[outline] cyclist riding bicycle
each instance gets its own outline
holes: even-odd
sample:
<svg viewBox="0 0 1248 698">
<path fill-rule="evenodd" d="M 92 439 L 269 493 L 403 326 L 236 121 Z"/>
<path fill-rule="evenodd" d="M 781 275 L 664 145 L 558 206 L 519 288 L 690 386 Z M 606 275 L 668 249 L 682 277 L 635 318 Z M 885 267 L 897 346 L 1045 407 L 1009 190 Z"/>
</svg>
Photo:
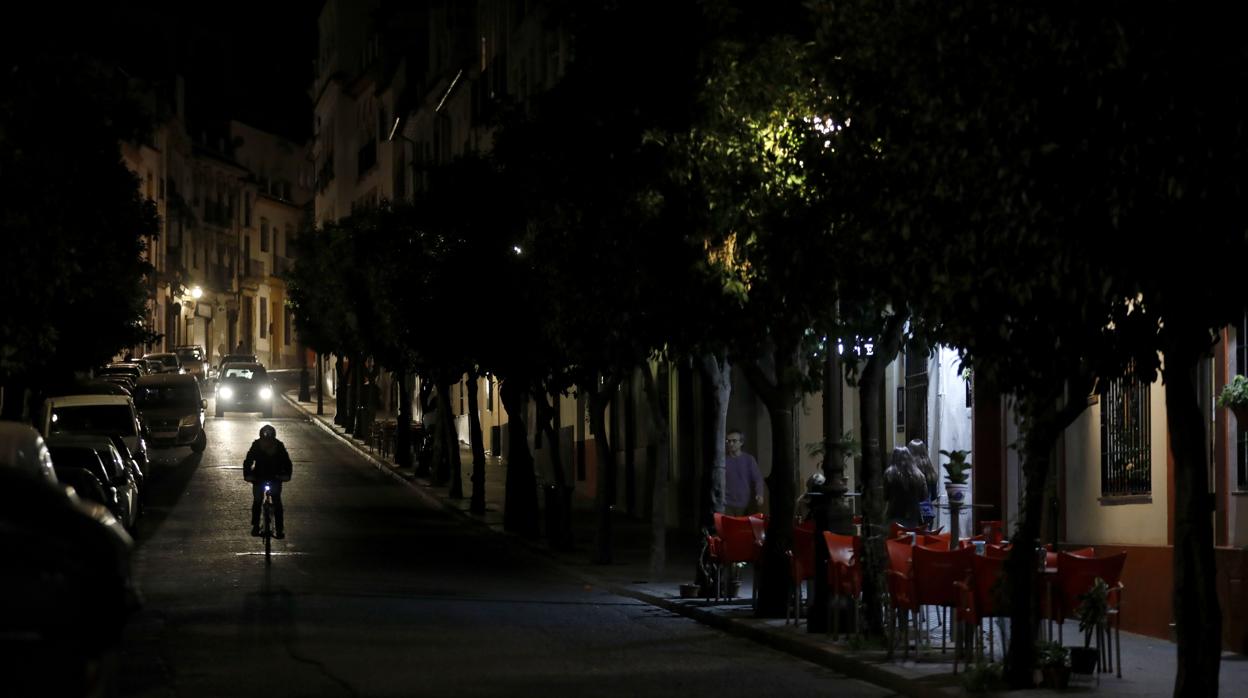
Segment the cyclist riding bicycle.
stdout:
<svg viewBox="0 0 1248 698">
<path fill-rule="evenodd" d="M 260 438 L 254 441 L 247 454 L 243 466 L 243 474 L 246 481 L 252 483 L 253 503 L 251 514 L 251 536 L 260 536 L 259 520 L 264 494 L 264 484 L 269 483 L 272 498 L 275 522 L 275 529 L 274 537 L 281 539 L 285 537 L 284 532 L 283 506 L 281 497 L 282 483 L 290 480 L 293 468 L 291 459 L 283 443 L 276 438 L 276 431 L 274 427 L 267 424 L 260 429 Z"/>
</svg>

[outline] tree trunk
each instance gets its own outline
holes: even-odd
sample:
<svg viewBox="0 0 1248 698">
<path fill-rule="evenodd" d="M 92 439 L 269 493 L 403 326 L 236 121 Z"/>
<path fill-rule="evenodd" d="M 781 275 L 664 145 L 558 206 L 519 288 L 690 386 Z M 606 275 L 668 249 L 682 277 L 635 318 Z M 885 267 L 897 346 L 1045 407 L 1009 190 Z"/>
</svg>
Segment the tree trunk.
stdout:
<svg viewBox="0 0 1248 698">
<path fill-rule="evenodd" d="M 343 356 L 339 353 L 335 358 L 335 371 L 336 375 L 335 394 L 335 407 L 334 424 L 345 428 L 347 424 L 349 393 L 349 382 L 348 371 L 344 364 Z"/>
<path fill-rule="evenodd" d="M 816 496 L 817 505 L 812 512 L 814 525 L 814 563 L 813 590 L 807 621 L 807 632 L 827 632 L 827 614 L 828 608 L 827 577 L 828 553 L 826 545 L 822 544 L 824 532 L 829 530 L 842 535 L 853 534 L 852 511 L 845 496 L 844 458 L 841 445 L 843 422 L 843 387 L 840 358 L 832 336 L 825 343 L 825 361 L 823 369 L 823 456 L 821 470 L 826 482 Z"/>
<path fill-rule="evenodd" d="M 792 548 L 795 495 L 795 455 L 797 448 L 794 424 L 795 408 L 800 398 L 800 385 L 794 377 L 797 372 L 796 348 L 786 346 L 773 349 L 775 379 L 768 377 L 755 361 L 742 363 L 743 371 L 768 410 L 772 433 L 771 470 L 766 479 L 770 497 L 768 532 L 756 576 L 758 586 L 755 607 L 756 617 L 780 617 L 786 613 L 788 595 L 791 585 L 787 553 Z"/>
<path fill-rule="evenodd" d="M 439 423 L 444 449 L 443 458 L 439 464 L 438 483 L 449 485 L 448 496 L 455 499 L 462 498 L 462 463 L 460 459 L 458 440 L 453 417 L 450 396 L 452 383 L 449 378 L 441 378 L 437 386 L 439 409 L 442 414 Z"/>
<path fill-rule="evenodd" d="M 865 616 L 868 632 L 881 636 L 884 630 L 881 612 L 886 588 L 885 579 L 887 556 L 884 543 L 888 530 L 884 515 L 882 435 L 880 429 L 883 406 L 880 398 L 883 387 L 886 368 L 897 356 L 907 315 L 899 313 L 888 318 L 875 346 L 873 354 L 866 362 L 859 381 L 859 400 L 861 413 L 863 534 L 864 554 L 866 566 L 863 578 L 863 598 L 866 609 Z"/>
<path fill-rule="evenodd" d="M 357 355 L 350 362 L 350 376 L 351 374 L 348 409 L 347 429 L 355 439 L 361 436 L 360 422 L 361 412 L 360 408 L 362 393 L 362 385 L 364 373 L 364 360 Z"/>
<path fill-rule="evenodd" d="M 1085 409 L 1092 382 L 1089 374 L 1062 382 L 1070 387 L 1065 393 L 1055 392 L 1032 396 L 1020 401 L 1018 408 L 1023 423 L 1022 452 L 1024 475 L 1024 503 L 1011 538 L 1013 548 L 1005 564 L 1006 582 L 1011 610 L 1010 650 L 1006 658 L 1005 677 L 1011 688 L 1032 688 L 1037 623 L 1041 609 L 1036 571 L 1038 550 L 1042 546 L 1039 538 L 1048 477 L 1055 446 L 1059 436 Z"/>
<path fill-rule="evenodd" d="M 316 356 L 317 402 L 317 409 L 316 414 L 323 417 L 324 411 L 323 393 L 324 389 L 324 356 L 318 352 Z"/>
<path fill-rule="evenodd" d="M 597 482 L 595 504 L 598 516 L 594 563 L 603 565 L 612 563 L 612 512 L 614 507 L 616 467 L 613 450 L 611 449 L 605 419 L 605 414 L 618 385 L 618 379 L 609 379 L 601 386 L 588 391 L 590 403 L 590 428 L 595 440 L 595 449 L 597 456 Z"/>
<path fill-rule="evenodd" d="M 707 353 L 700 356 L 697 361 L 707 387 L 708 405 L 706 414 L 710 416 L 712 437 L 710 446 L 707 450 L 705 505 L 702 511 L 701 525 L 702 546 L 706 545 L 704 536 L 715 533 L 713 515 L 724 511 L 724 504 L 727 413 L 732 390 L 731 366 L 724 351 L 717 354 Z M 714 583 L 699 558 L 695 574 L 695 580 L 704 590 Z"/>
<path fill-rule="evenodd" d="M 1176 626 L 1178 664 L 1173 696 L 1218 696 L 1221 649 L 1222 621 L 1217 593 L 1212 516 L 1214 506 L 1209 490 L 1205 435 L 1195 376 L 1201 356 L 1171 342 L 1165 349 L 1164 376 L 1168 426 L 1174 463 L 1175 511 L 1173 558 L 1173 610 Z"/>
<path fill-rule="evenodd" d="M 648 402 L 653 437 L 651 441 L 655 446 L 656 452 L 652 494 L 651 517 L 650 580 L 655 581 L 661 580 L 666 564 L 667 511 L 670 431 L 667 406 L 662 402 L 651 365 L 648 363 L 642 367 L 643 389 Z M 657 371 L 658 367 L 654 365 L 653 370 Z"/>
<path fill-rule="evenodd" d="M 416 444 L 416 465 L 415 476 L 432 479 L 432 466 L 431 459 L 436 459 L 438 453 L 433 448 L 440 440 L 435 431 L 431 429 L 427 418 L 430 412 L 431 401 L 430 382 L 423 377 L 420 381 L 420 386 L 416 393 L 416 397 L 421 409 L 422 417 L 422 443 Z M 427 445 L 429 448 L 430 458 L 425 457 Z M 436 409 L 434 414 L 436 423 Z"/>
<path fill-rule="evenodd" d="M 542 432 L 546 434 L 547 448 L 550 455 L 551 475 L 555 492 L 551 495 L 558 501 L 546 503 L 548 507 L 556 506 L 558 516 L 554 516 L 548 511 L 546 516 L 548 541 L 552 548 L 559 550 L 571 550 L 574 543 L 571 524 L 571 501 L 573 489 L 566 476 L 562 459 L 558 403 L 558 395 L 535 391 L 533 397 L 537 406 L 537 418 Z M 554 403 L 547 402 L 548 396 Z"/>
<path fill-rule="evenodd" d="M 411 425 L 412 421 L 411 404 L 412 399 L 408 371 L 404 368 L 399 368 L 396 372 L 396 380 L 398 384 L 398 394 L 397 419 L 395 437 L 395 462 L 398 467 L 410 467 L 412 462 Z"/>
<path fill-rule="evenodd" d="M 532 539 L 538 535 L 538 515 L 536 484 L 532 454 L 529 450 L 523 412 L 528 396 L 528 388 L 517 378 L 509 378 L 502 381 L 500 395 L 508 415 L 509 447 L 505 488 L 504 529 Z"/>
<path fill-rule="evenodd" d="M 470 513 L 479 514 L 485 514 L 485 457 L 483 441 L 483 435 L 478 404 L 478 377 L 474 371 L 469 373 L 467 386 L 468 390 L 470 442 L 473 464 L 471 480 L 472 484 L 472 492 L 470 504 Z"/>
<path fill-rule="evenodd" d="M 713 428 L 715 432 L 713 456 L 710 469 L 710 495 L 711 511 L 707 513 L 702 522 L 704 527 L 713 527 L 712 513 L 720 513 L 724 512 L 725 470 L 725 448 L 727 424 L 727 413 L 732 390 L 731 366 L 725 353 L 717 354 L 705 354 L 700 357 L 699 364 L 704 377 L 710 385 L 713 401 L 707 412 L 714 417 Z"/>
</svg>

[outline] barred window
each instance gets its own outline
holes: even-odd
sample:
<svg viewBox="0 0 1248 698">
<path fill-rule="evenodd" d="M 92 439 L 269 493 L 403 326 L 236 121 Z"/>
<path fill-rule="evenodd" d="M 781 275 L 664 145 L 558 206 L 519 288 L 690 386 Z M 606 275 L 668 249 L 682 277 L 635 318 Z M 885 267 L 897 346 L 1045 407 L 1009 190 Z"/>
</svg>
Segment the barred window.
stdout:
<svg viewBox="0 0 1248 698">
<path fill-rule="evenodd" d="M 1238 490 L 1248 490 L 1248 424 L 1236 423 L 1235 432 L 1236 464 L 1236 485 Z M 1236 373 L 1240 375 L 1248 374 L 1248 312 L 1237 321 L 1235 328 L 1235 365 Z"/>
<path fill-rule="evenodd" d="M 1129 378 L 1112 381 L 1101 400 L 1101 496 L 1107 497 L 1151 494 L 1151 447 L 1150 384 L 1140 383 Z"/>
</svg>

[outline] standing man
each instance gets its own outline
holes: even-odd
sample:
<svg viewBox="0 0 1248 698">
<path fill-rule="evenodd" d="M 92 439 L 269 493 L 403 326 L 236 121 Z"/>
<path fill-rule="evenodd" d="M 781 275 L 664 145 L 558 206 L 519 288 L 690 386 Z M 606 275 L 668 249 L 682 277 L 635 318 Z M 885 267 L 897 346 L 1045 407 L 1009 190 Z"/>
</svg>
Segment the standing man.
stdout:
<svg viewBox="0 0 1248 698">
<path fill-rule="evenodd" d="M 761 511 L 764 499 L 763 494 L 764 483 L 758 463 L 753 456 L 743 451 L 744 439 L 743 432 L 736 428 L 729 428 L 726 439 L 724 513 L 729 515 L 740 516 Z"/>
</svg>

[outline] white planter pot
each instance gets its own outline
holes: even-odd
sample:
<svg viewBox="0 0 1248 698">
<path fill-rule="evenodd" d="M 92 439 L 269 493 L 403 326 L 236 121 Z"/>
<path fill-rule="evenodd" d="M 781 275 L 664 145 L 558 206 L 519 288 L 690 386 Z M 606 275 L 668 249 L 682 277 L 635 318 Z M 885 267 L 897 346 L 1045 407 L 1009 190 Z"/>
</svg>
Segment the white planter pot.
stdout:
<svg viewBox="0 0 1248 698">
<path fill-rule="evenodd" d="M 968 497 L 970 484 L 960 484 L 946 483 L 945 487 L 948 499 L 948 503 L 952 506 L 963 506 L 969 504 Z"/>
</svg>

